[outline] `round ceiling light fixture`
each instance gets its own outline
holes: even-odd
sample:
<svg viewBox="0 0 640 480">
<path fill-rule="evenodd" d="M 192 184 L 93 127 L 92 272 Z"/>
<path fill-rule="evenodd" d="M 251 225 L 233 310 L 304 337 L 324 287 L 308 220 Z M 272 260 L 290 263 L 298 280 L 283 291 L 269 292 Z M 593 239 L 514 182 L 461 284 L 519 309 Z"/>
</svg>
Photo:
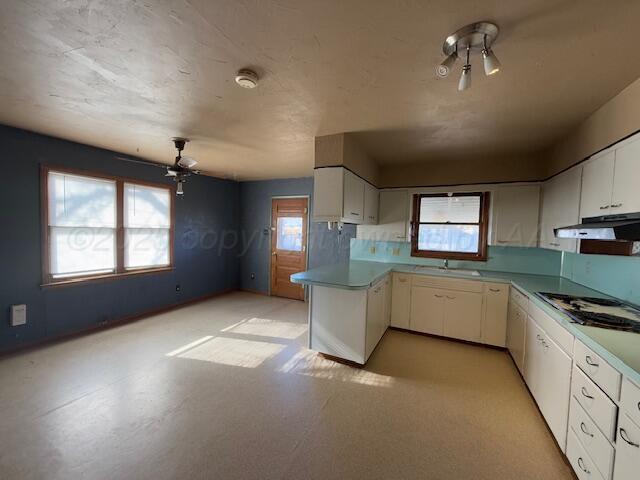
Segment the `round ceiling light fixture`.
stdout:
<svg viewBox="0 0 640 480">
<path fill-rule="evenodd" d="M 484 21 L 470 24 L 458 30 L 447 37 L 442 48 L 443 52 L 446 56 L 445 60 L 436 67 L 436 74 L 441 77 L 447 77 L 459 56 L 459 52 L 465 52 L 466 61 L 462 69 L 462 73 L 458 87 L 460 91 L 468 89 L 471 84 L 471 67 L 470 58 L 472 54 L 482 54 L 485 74 L 489 76 L 500 71 L 501 65 L 491 48 L 497 38 L 499 31 L 498 27 L 493 23 Z"/>
<path fill-rule="evenodd" d="M 258 86 L 258 82 L 259 78 L 256 72 L 252 70 L 248 69 L 242 69 L 237 72 L 235 78 L 235 82 L 240 86 L 247 89 L 252 89 Z"/>
</svg>

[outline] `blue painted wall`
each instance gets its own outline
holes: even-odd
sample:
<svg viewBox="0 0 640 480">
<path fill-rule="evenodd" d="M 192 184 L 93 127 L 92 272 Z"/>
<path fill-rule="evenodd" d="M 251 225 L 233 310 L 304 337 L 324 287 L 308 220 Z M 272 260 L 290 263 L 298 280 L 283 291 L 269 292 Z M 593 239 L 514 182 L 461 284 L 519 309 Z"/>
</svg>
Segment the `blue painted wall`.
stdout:
<svg viewBox="0 0 640 480">
<path fill-rule="evenodd" d="M 171 272 L 72 286 L 41 288 L 40 164 L 63 166 L 157 182 L 166 181 L 160 169 L 115 159 L 116 153 L 7 127 L 0 126 L 0 144 L 3 152 L 1 164 L 5 173 L 0 190 L 0 351 L 93 326 L 97 324 L 238 287 L 239 279 L 238 242 L 240 199 L 240 185 L 236 182 L 201 176 L 192 178 L 186 183 L 184 197 L 176 201 L 175 269 Z M 9 327 L 10 304 L 27 303 L 27 325 L 16 327 Z M 167 143 L 167 156 L 173 156 L 171 144 Z M 176 284 L 181 285 L 181 292 L 176 292 Z"/>
<path fill-rule="evenodd" d="M 240 262 L 241 278 L 240 282 L 241 288 L 265 293 L 269 293 L 270 243 L 271 199 L 277 196 L 310 196 L 310 211 L 312 211 L 313 193 L 313 177 L 245 182 L 240 184 L 241 200 L 241 249 Z M 345 225 L 341 233 L 328 230 L 326 224 L 311 223 L 309 231 L 308 269 L 326 264 L 345 263 L 349 261 L 349 251 L 350 239 L 356 236 L 356 225 Z M 251 279 L 252 272 L 256 278 Z"/>
</svg>

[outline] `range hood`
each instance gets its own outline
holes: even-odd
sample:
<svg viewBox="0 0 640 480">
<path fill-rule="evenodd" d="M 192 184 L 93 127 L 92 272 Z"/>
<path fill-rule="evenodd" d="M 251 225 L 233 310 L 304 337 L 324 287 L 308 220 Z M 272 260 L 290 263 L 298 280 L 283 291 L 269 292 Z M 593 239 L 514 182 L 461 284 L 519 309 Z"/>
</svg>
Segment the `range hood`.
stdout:
<svg viewBox="0 0 640 480">
<path fill-rule="evenodd" d="M 576 238 L 581 239 L 614 240 L 636 241 L 640 240 L 640 213 L 615 215 L 584 218 L 583 223 L 571 226 L 563 227 L 554 229 L 554 233 L 557 238 Z"/>
</svg>

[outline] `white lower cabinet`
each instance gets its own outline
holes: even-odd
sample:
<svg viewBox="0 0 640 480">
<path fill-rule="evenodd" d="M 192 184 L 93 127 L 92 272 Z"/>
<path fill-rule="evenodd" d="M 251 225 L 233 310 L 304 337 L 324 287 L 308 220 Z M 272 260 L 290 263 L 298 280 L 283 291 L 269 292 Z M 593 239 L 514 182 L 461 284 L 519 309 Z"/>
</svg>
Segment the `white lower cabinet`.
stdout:
<svg viewBox="0 0 640 480">
<path fill-rule="evenodd" d="M 365 358 L 367 359 L 371 354 L 388 327 L 388 316 L 390 295 L 388 293 L 390 286 L 387 275 L 367 290 L 367 308 L 366 323 L 365 346 Z"/>
<path fill-rule="evenodd" d="M 640 426 L 636 425 L 627 415 L 622 413 L 618 421 L 618 427 L 616 447 L 616 455 L 613 480 L 637 480 L 640 475 Z"/>
<path fill-rule="evenodd" d="M 560 448 L 565 452 L 568 420 L 571 379 L 572 358 L 562 350 L 530 316 L 527 321 L 525 357 L 525 380 Z"/>
<path fill-rule="evenodd" d="M 574 470 L 579 480 L 605 480 L 596 468 L 594 462 L 589 456 L 584 448 L 577 439 L 575 435 L 571 430 L 568 435 L 566 455 Z"/>
<path fill-rule="evenodd" d="M 509 285 L 503 284 L 486 283 L 484 286 L 484 309 L 482 317 L 481 332 L 481 343 L 504 347 L 506 344 L 506 330 L 509 292 Z"/>
<path fill-rule="evenodd" d="M 599 472 L 603 478 L 609 479 L 613 470 L 613 464 L 615 451 L 613 446 L 605 436 L 599 429 L 597 425 L 589 416 L 573 396 L 572 396 L 570 409 L 569 424 L 570 428 L 573 432 L 594 463 Z"/>
<path fill-rule="evenodd" d="M 391 319 L 391 326 L 404 329 L 410 329 L 411 292 L 411 276 L 408 274 L 394 273 L 392 277 Z"/>
<path fill-rule="evenodd" d="M 445 301 L 445 295 L 444 290 L 428 287 L 415 286 L 411 288 L 411 296 L 410 319 L 409 328 L 419 332 L 437 335 L 444 335 Z"/>
<path fill-rule="evenodd" d="M 507 347 L 520 373 L 524 375 L 525 334 L 527 317 L 525 311 L 515 301 L 510 301 L 508 307 L 508 313 L 506 339 Z"/>
<path fill-rule="evenodd" d="M 444 319 L 444 336 L 464 340 L 476 342 L 480 342 L 483 297 L 481 293 L 470 292 L 452 291 L 443 291 L 445 296 Z"/>
</svg>

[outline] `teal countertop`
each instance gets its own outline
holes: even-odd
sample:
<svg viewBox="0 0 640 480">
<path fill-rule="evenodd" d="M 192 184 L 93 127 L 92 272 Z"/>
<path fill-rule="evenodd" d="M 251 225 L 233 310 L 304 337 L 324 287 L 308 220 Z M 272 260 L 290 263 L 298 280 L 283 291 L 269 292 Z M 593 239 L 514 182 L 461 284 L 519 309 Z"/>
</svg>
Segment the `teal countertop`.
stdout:
<svg viewBox="0 0 640 480">
<path fill-rule="evenodd" d="M 348 264 L 324 266 L 295 274 L 291 276 L 291 282 L 310 285 L 318 285 L 336 288 L 358 290 L 368 288 L 380 278 L 391 272 L 419 274 L 474 280 L 510 283 L 527 295 L 529 299 L 576 337 L 614 367 L 636 383 L 640 385 L 640 334 L 580 325 L 574 322 L 566 315 L 545 302 L 536 295 L 537 291 L 572 295 L 611 298 L 607 295 L 558 276 L 554 276 L 488 271 L 480 271 L 478 276 L 435 271 L 425 272 L 416 271 L 416 265 L 360 261 L 352 261 Z"/>
</svg>

